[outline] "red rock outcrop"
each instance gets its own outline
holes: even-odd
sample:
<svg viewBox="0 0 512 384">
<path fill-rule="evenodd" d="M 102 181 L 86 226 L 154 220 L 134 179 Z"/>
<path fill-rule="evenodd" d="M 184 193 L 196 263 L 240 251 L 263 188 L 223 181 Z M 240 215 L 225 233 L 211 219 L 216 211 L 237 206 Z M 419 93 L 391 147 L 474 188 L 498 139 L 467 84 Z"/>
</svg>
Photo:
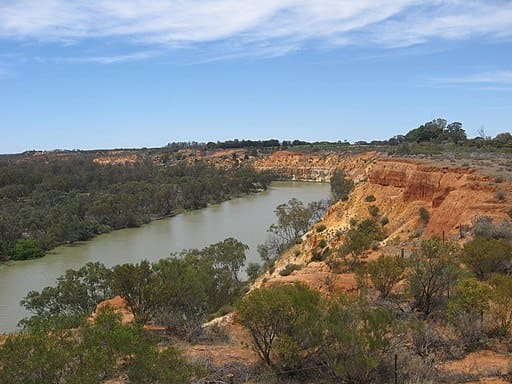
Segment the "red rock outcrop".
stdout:
<svg viewBox="0 0 512 384">
<path fill-rule="evenodd" d="M 405 203 L 421 202 L 430 212 L 431 218 L 423 234 L 424 239 L 436 234 L 441 235 L 443 231 L 447 234 L 457 233 L 460 225 L 471 226 L 477 216 L 490 216 L 499 220 L 508 219 L 507 211 L 512 207 L 508 199 L 498 199 L 497 194 L 498 190 L 509 196 L 512 191 L 510 183 L 497 184 L 489 177 L 476 174 L 474 170 L 455 168 L 440 168 L 415 162 L 397 159 L 380 159 L 368 174 L 369 183 L 375 186 L 390 187 L 389 193 L 394 194 L 395 198 Z"/>
</svg>

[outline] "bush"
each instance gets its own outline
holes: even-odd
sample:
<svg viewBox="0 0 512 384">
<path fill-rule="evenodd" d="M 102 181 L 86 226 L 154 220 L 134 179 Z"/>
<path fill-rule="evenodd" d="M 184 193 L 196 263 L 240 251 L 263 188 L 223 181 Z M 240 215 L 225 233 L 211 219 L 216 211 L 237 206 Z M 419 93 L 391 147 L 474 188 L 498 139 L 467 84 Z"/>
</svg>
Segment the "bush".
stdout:
<svg viewBox="0 0 512 384">
<path fill-rule="evenodd" d="M 31 238 L 24 239 L 18 240 L 15 246 L 11 251 L 10 254 L 11 259 L 16 260 L 22 260 L 35 259 L 44 256 L 45 252 L 41 248 L 38 243 L 36 239 Z"/>
<path fill-rule="evenodd" d="M 486 279 L 493 273 L 500 273 L 505 271 L 506 265 L 507 262 L 512 259 L 512 244 L 508 241 L 504 239 L 495 239 L 475 238 L 464 245 L 462 260 L 475 275 L 479 279 Z"/>
<path fill-rule="evenodd" d="M 254 282 L 262 272 L 262 268 L 260 264 L 253 262 L 249 262 L 246 268 L 246 273 L 250 282 Z"/>
<path fill-rule="evenodd" d="M 368 210 L 371 216 L 373 217 L 377 217 L 379 214 L 379 208 L 375 205 L 370 205 L 368 208 Z"/>
<path fill-rule="evenodd" d="M 460 273 L 457 257 L 458 249 L 456 244 L 447 243 L 443 243 L 437 238 L 423 241 L 419 250 L 413 253 L 409 261 L 409 272 L 407 276 L 407 285 L 410 296 L 414 299 L 413 308 L 423 312 L 425 316 L 429 315 L 435 308 L 441 304 L 451 286 L 456 282 Z"/>
<path fill-rule="evenodd" d="M 323 224 L 318 224 L 316 227 L 316 232 L 319 232 L 317 233 L 323 232 L 326 228 L 327 227 Z"/>
<path fill-rule="evenodd" d="M 297 371 L 302 382 L 319 381 L 319 376 L 326 370 L 340 382 L 362 383 L 367 382 L 378 382 L 378 368 L 384 352 L 389 348 L 393 327 L 393 317 L 388 310 L 371 308 L 364 302 L 351 300 L 345 296 L 326 298 L 303 284 L 270 287 L 254 290 L 242 299 L 238 305 L 238 320 L 250 333 L 253 346 L 265 364 L 277 371 Z"/>
<path fill-rule="evenodd" d="M 455 287 L 454 291 L 455 295 L 448 300 L 446 311 L 447 317 L 451 324 L 460 332 L 462 337 L 466 344 L 472 344 L 480 340 L 483 330 L 483 315 L 489 308 L 489 303 L 491 296 L 491 291 L 488 286 L 482 284 L 473 278 L 466 278 L 459 281 Z"/>
<path fill-rule="evenodd" d="M 370 194 L 371 195 L 367 195 L 365 198 L 365 201 L 368 202 L 372 202 L 376 201 L 376 199 L 374 195 Z"/>
<path fill-rule="evenodd" d="M 384 217 L 380 220 L 380 224 L 383 226 L 387 225 L 389 222 L 389 221 L 388 217 Z"/>
<path fill-rule="evenodd" d="M 313 262 L 324 261 L 323 252 L 317 248 L 315 248 L 311 250 L 312 254 L 311 261 Z"/>
<path fill-rule="evenodd" d="M 493 331 L 498 336 L 510 336 L 512 332 L 512 275 L 493 275 L 490 280 L 490 284 L 493 289 L 491 307 L 490 313 L 494 328 Z"/>
<path fill-rule="evenodd" d="M 364 254 L 372 245 L 374 241 L 380 241 L 384 239 L 384 234 L 382 229 L 373 219 L 365 219 L 355 227 L 350 228 L 346 233 L 342 246 L 339 249 L 339 254 L 343 259 L 347 266 L 352 269 L 358 266 Z"/>
<path fill-rule="evenodd" d="M 496 198 L 501 201 L 504 201 L 506 198 L 506 192 L 502 191 L 497 191 L 496 194 Z"/>
<path fill-rule="evenodd" d="M 304 363 L 315 353 L 316 348 L 320 345 L 322 332 L 321 321 L 321 298 L 319 293 L 302 284 L 278 286 L 254 290 L 244 297 L 237 305 L 238 315 L 238 320 L 250 333 L 254 349 L 265 364 L 277 370 L 301 368 Z"/>
<path fill-rule="evenodd" d="M 302 267 L 300 265 L 291 263 L 293 264 L 290 264 L 286 265 L 286 267 L 279 272 L 279 275 L 282 276 L 286 276 L 290 275 L 293 271 L 300 270 Z"/>
<path fill-rule="evenodd" d="M 478 237 L 486 239 L 505 239 L 511 241 L 512 239 L 512 225 L 507 221 L 503 221 L 499 224 L 495 225 L 493 222 L 493 218 L 488 216 L 479 216 L 476 220 L 471 230 L 472 235 L 476 238 Z"/>
<path fill-rule="evenodd" d="M 369 278 L 372 284 L 380 293 L 382 298 L 386 298 L 391 292 L 395 285 L 403 279 L 406 265 L 405 260 L 400 257 L 385 256 L 381 255 L 377 260 L 368 262 L 367 270 Z"/>
<path fill-rule="evenodd" d="M 420 220 L 423 225 L 427 225 L 430 219 L 430 214 L 426 208 L 422 207 L 419 210 L 419 214 Z"/>
<path fill-rule="evenodd" d="M 109 381 L 125 375 L 129 382 L 144 383 L 179 383 L 187 382 L 195 375 L 200 373 L 197 367 L 186 362 L 181 352 L 173 347 L 162 349 L 157 347 L 157 339 L 150 336 L 139 326 L 122 324 L 120 317 L 109 308 L 105 308 L 97 314 L 94 322 L 84 322 L 82 326 L 73 331 L 62 329 L 33 329 L 10 335 L 0 349 L 0 382 L 16 384 L 35 383 L 96 383 Z"/>
<path fill-rule="evenodd" d="M 333 196 L 335 200 L 341 199 L 344 201 L 348 199 L 348 195 L 353 191 L 354 185 L 353 181 L 345 177 L 345 174 L 343 170 L 339 169 L 340 170 L 336 170 L 331 179 L 330 183 Z"/>
<path fill-rule="evenodd" d="M 322 239 L 318 242 L 317 246 L 318 248 L 322 248 L 326 247 L 327 243 L 328 242 L 324 239 Z"/>
</svg>

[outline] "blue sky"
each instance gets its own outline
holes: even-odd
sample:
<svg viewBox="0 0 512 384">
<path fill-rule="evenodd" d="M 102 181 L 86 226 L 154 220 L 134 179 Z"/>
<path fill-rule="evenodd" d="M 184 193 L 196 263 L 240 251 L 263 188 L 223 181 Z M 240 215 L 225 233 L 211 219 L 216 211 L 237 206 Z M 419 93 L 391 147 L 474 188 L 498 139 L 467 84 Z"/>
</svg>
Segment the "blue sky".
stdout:
<svg viewBox="0 0 512 384">
<path fill-rule="evenodd" d="M 482 126 L 489 137 L 512 129 L 512 1 L 337 0 L 266 0 L 250 1 L 228 0 L 147 1 L 137 0 L 0 0 L 0 154 L 27 150 L 78 149 L 162 146 L 171 141 L 212 141 L 239 138 L 253 139 L 356 140 L 384 139 L 407 131 L 437 117 L 462 122 L 469 136 L 475 136 Z"/>
</svg>

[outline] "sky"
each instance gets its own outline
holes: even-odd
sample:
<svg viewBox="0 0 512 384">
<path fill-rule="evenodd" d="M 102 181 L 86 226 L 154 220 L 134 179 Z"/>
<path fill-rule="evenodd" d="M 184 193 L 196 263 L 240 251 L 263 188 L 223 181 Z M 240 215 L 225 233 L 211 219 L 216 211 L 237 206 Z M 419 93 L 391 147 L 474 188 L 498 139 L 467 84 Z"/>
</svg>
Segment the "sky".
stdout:
<svg viewBox="0 0 512 384">
<path fill-rule="evenodd" d="M 0 154 L 33 150 L 161 147 L 174 141 L 196 141 L 203 142 L 234 139 L 267 139 L 321 141 L 386 139 L 406 132 L 438 117 L 461 122 L 469 137 L 475 137 L 482 128 L 489 137 L 512 129 L 512 0 L 392 0 L 168 0 L 0 0 Z"/>
</svg>

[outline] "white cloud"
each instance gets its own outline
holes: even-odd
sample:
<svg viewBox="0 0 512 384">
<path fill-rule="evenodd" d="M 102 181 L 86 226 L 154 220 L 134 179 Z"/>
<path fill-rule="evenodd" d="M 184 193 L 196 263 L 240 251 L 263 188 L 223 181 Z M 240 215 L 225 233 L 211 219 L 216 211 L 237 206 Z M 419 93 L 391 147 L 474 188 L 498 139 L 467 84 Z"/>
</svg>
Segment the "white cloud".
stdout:
<svg viewBox="0 0 512 384">
<path fill-rule="evenodd" d="M 425 42 L 431 39 L 465 39 L 478 35 L 500 38 L 512 38 L 512 1 L 436 0 L 425 1 L 415 0 L 264 0 L 253 1 L 227 0 L 177 0 L 173 1 L 115 0 L 3 0 L 0 10 L 0 38 L 27 41 L 80 41 L 87 38 L 113 38 L 143 46 L 163 45 L 173 48 L 208 43 L 218 44 L 222 55 L 244 54 L 255 55 L 280 55 L 296 49 L 311 41 L 337 45 L 343 44 L 374 45 L 386 47 L 408 46 Z"/>
<path fill-rule="evenodd" d="M 498 70 L 500 71 L 483 72 L 466 75 L 457 77 L 445 78 L 436 79 L 436 81 L 441 83 L 462 84 L 480 84 L 484 85 L 487 84 L 490 86 L 493 84 L 508 84 L 512 83 L 512 70 Z"/>
<path fill-rule="evenodd" d="M 67 57 L 55 58 L 54 60 L 61 62 L 90 63 L 107 64 L 121 63 L 125 62 L 129 62 L 147 59 L 156 55 L 156 53 L 149 51 L 145 51 L 143 52 L 138 52 L 130 54 L 109 56 L 95 56 L 73 57 Z"/>
</svg>

